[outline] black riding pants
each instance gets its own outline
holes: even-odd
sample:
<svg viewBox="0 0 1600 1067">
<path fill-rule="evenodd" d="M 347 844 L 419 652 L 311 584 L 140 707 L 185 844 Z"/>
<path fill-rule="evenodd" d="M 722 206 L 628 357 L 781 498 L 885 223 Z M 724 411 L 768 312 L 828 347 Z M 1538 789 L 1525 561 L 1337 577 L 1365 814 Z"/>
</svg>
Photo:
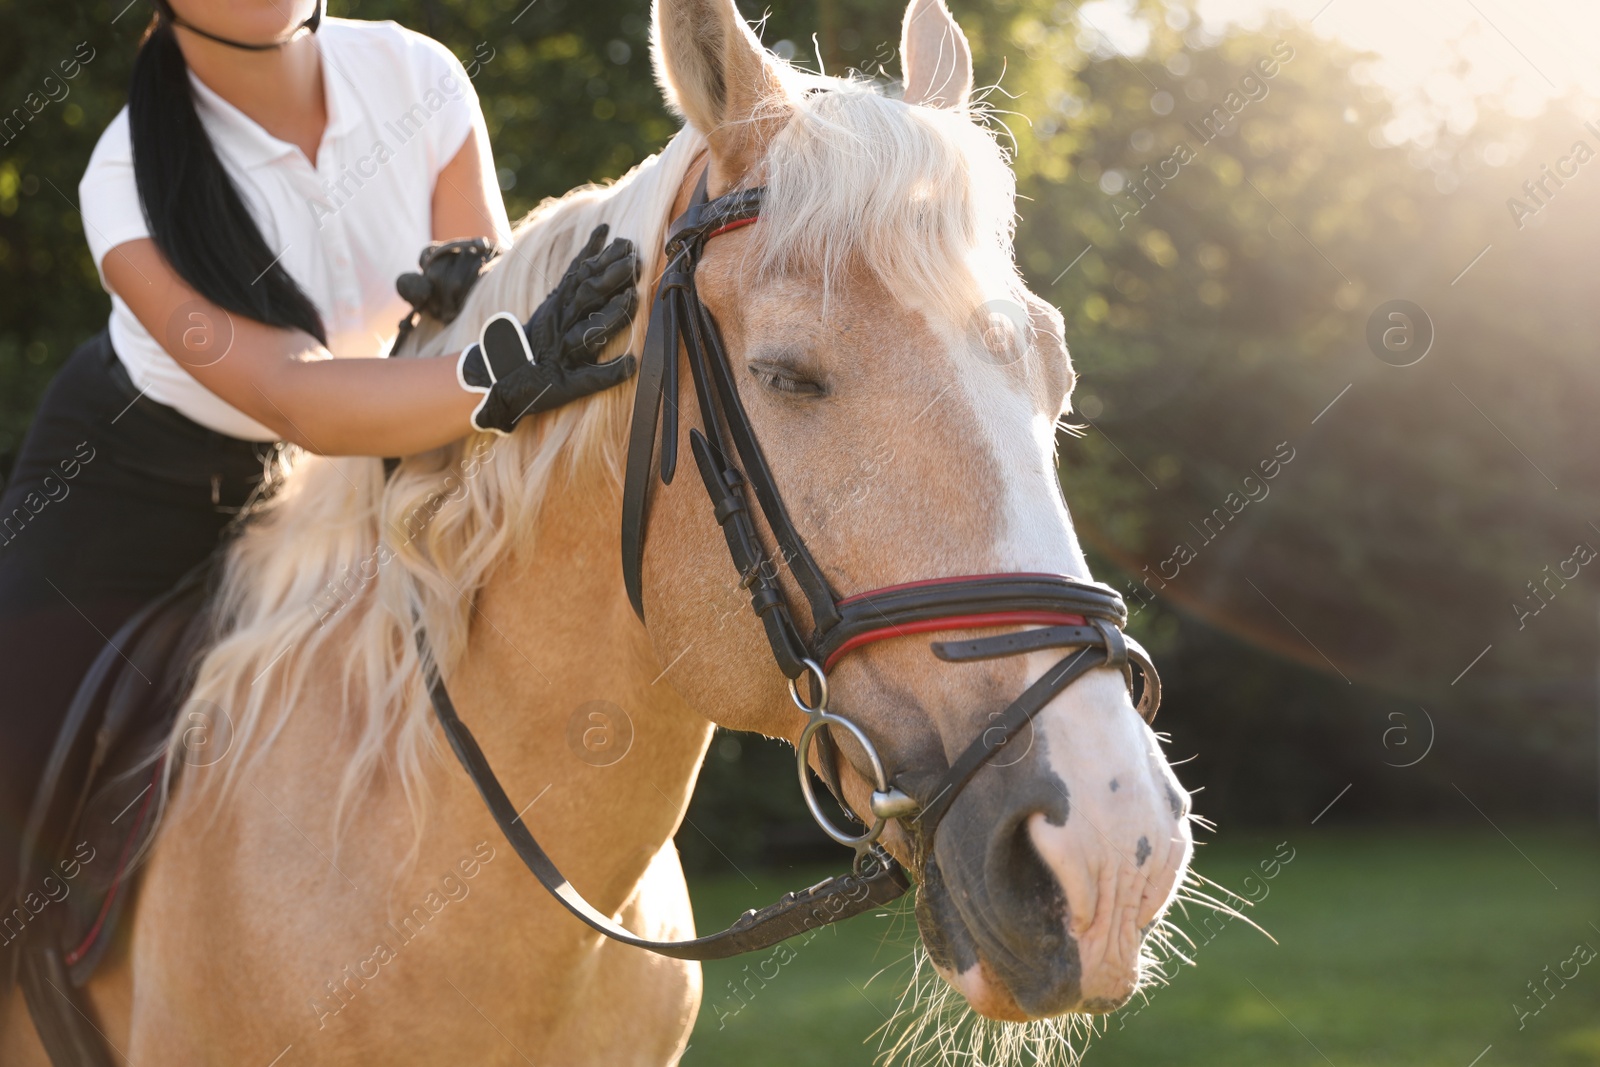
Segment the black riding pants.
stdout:
<svg viewBox="0 0 1600 1067">
<path fill-rule="evenodd" d="M 0 900 L 10 899 L 18 877 L 21 835 L 40 775 L 78 684 L 105 643 L 135 611 L 167 590 L 217 548 L 222 533 L 259 486 L 272 445 L 244 441 L 208 430 L 170 408 L 138 394 L 103 332 L 76 350 L 53 380 L 34 419 L 0 502 Z"/>
</svg>

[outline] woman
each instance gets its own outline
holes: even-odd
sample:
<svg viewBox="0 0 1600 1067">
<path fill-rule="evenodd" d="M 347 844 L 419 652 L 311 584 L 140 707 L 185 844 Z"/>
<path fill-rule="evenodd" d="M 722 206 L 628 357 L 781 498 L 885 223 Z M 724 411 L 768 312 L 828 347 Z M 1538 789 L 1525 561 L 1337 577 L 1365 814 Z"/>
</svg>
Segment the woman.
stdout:
<svg viewBox="0 0 1600 1067">
<path fill-rule="evenodd" d="M 522 330 L 504 321 L 456 360 L 385 360 L 380 357 L 407 305 L 395 295 L 395 279 L 430 241 L 477 238 L 508 245 L 510 232 L 477 99 L 463 68 L 443 46 L 392 24 L 324 19 L 320 0 L 157 0 L 158 12 L 136 58 L 127 108 L 106 128 L 79 187 L 86 237 L 113 307 L 108 328 L 71 355 L 47 391 L 0 504 L 0 884 L 0 900 L 9 901 L 17 882 L 21 827 L 64 712 L 89 664 L 121 623 L 215 551 L 222 531 L 260 489 L 265 463 L 282 440 L 325 455 L 402 456 L 438 447 L 476 428 L 508 433 L 521 417 L 620 383 L 633 371 L 632 357 L 597 365 L 592 356 L 632 315 L 636 267 L 631 246 L 597 232 L 558 288 Z"/>
</svg>

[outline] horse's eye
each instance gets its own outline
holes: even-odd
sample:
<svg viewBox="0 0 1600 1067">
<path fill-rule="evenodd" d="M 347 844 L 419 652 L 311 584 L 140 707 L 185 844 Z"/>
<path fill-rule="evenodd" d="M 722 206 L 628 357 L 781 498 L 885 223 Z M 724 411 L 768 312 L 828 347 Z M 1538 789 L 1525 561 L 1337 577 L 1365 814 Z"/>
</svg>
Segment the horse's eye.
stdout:
<svg viewBox="0 0 1600 1067">
<path fill-rule="evenodd" d="M 790 367 L 764 363 L 752 363 L 748 365 L 749 371 L 764 387 L 786 395 L 805 398 L 826 396 L 828 390 L 824 384 L 803 376 Z"/>
</svg>

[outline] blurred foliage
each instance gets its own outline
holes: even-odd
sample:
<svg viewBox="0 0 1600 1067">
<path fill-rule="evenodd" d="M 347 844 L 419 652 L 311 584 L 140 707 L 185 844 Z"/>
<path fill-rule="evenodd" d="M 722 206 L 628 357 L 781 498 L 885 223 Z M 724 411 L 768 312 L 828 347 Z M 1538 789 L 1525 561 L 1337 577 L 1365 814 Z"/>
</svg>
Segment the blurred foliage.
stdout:
<svg viewBox="0 0 1600 1067">
<path fill-rule="evenodd" d="M 1600 162 L 1577 171 L 1518 223 L 1506 204 L 1581 140 L 1600 148 L 1572 100 L 1533 118 L 1507 116 L 1489 99 L 1452 112 L 1409 99 L 1403 114 L 1369 78 L 1367 59 L 1289 25 L 1210 36 L 1181 4 L 1140 0 L 1151 44 L 1136 58 L 1113 53 L 1071 0 L 999 0 L 955 7 L 975 49 L 979 84 L 1014 150 L 1023 199 L 1017 256 L 1035 291 L 1062 308 L 1078 372 L 1081 439 L 1062 438 L 1062 483 L 1099 574 L 1125 590 L 1170 685 L 1162 721 L 1176 758 L 1199 754 L 1181 773 L 1210 818 L 1253 821 L 1310 818 L 1347 783 L 1360 782 L 1329 817 L 1477 817 L 1449 783 L 1461 783 L 1488 812 L 1593 814 L 1597 568 L 1549 581 L 1580 541 L 1600 548 L 1597 501 L 1600 307 L 1591 294 L 1600 230 Z M 121 0 L 35 8 L 0 0 L 0 108 L 18 107 L 86 43 L 95 55 L 0 151 L 0 457 L 14 451 L 53 368 L 103 322 L 107 307 L 82 239 L 75 187 L 98 134 L 123 103 L 131 58 L 150 9 Z M 647 7 L 641 0 L 334 0 L 334 15 L 396 20 L 445 42 L 475 72 L 512 217 L 579 183 L 616 177 L 664 143 L 674 129 L 649 70 Z M 717 742 L 691 819 L 743 863 L 804 820 L 794 790 L 765 788 L 793 778 L 786 750 L 745 737 L 736 752 Z M 770 7 L 762 39 L 806 65 L 896 75 L 899 6 L 854 0 L 807 0 Z M 1395 297 L 1420 304 L 1437 333 L 1425 360 L 1403 369 L 1377 359 L 1365 340 L 1369 315 Z M 693 865 L 717 864 L 692 827 L 680 837 Z M 1259 471 L 1282 447 L 1294 455 L 1266 482 Z"/>
<path fill-rule="evenodd" d="M 1154 8 L 1150 51 L 1137 61 L 1083 53 L 1097 38 L 1071 24 L 1015 23 L 1011 89 L 1029 126 L 1017 153 L 1025 201 L 1018 253 L 1037 290 L 1060 305 L 1083 384 L 1077 400 L 1088 433 L 1063 445 L 1063 484 L 1084 538 L 1154 610 L 1137 623 L 1177 681 L 1167 720 L 1178 755 L 1201 754 L 1183 778 L 1211 789 L 1200 810 L 1256 818 L 1364 783 L 1345 809 L 1395 817 L 1441 810 L 1476 818 L 1447 783 L 1454 774 L 1492 808 L 1593 815 L 1597 580 L 1580 561 L 1600 545 L 1598 305 L 1586 295 L 1600 243 L 1600 184 L 1579 168 L 1519 228 L 1506 202 L 1581 141 L 1600 147 L 1571 100 L 1534 119 L 1510 117 L 1479 99 L 1470 125 L 1443 112 L 1401 113 L 1367 77 L 1363 58 L 1288 26 L 1209 38 L 1179 9 Z M 1436 334 L 1425 359 L 1403 368 L 1378 359 L 1367 343 L 1368 316 L 1395 297 L 1421 305 Z M 1320 678 L 1264 661 L 1171 611 L 1199 617 L 1321 674 Z M 1401 777 L 1384 768 L 1419 757 L 1437 727 L 1433 758 Z"/>
<path fill-rule="evenodd" d="M 102 327 L 109 309 L 88 252 L 77 207 L 77 184 L 101 131 L 123 105 L 139 11 L 130 11 L 113 26 L 118 7 L 109 3 L 39 6 L 0 1 L 0 21 L 8 30 L 0 36 L 0 455 L 7 470 L 28 420 L 55 367 L 78 344 Z M 70 80 L 61 65 L 86 57 Z"/>
</svg>

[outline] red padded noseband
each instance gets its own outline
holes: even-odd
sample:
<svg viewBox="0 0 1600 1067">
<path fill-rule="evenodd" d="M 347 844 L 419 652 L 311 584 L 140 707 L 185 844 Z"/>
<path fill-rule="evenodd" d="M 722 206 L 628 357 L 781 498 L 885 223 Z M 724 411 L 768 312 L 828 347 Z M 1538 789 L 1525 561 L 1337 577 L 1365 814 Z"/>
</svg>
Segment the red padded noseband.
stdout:
<svg viewBox="0 0 1600 1067">
<path fill-rule="evenodd" d="M 845 641 L 829 655 L 824 664 L 824 670 L 830 670 L 845 653 L 868 644 L 897 637 L 948 630 L 969 630 L 1014 625 L 1062 625 L 1085 626 L 1088 620 L 1082 615 L 1053 612 L 1027 611 L 1013 611 L 945 616 L 887 626 L 855 635 Z"/>
</svg>

